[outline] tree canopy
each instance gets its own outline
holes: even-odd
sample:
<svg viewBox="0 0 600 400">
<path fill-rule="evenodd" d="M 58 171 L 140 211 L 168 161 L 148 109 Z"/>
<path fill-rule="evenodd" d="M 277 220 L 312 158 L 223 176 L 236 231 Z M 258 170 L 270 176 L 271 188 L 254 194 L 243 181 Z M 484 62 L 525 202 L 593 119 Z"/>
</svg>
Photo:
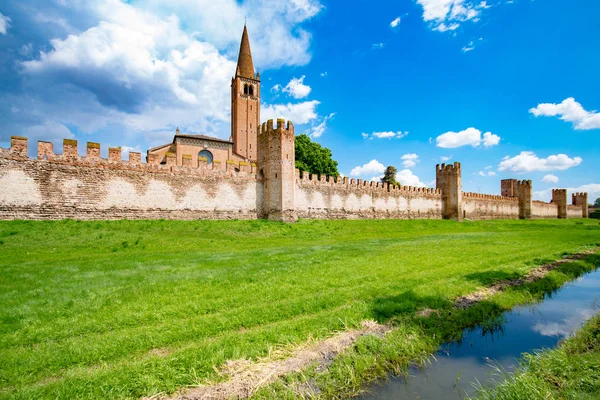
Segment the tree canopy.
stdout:
<svg viewBox="0 0 600 400">
<path fill-rule="evenodd" d="M 600 207 L 600 198 L 597 198 L 594 203 L 594 207 Z"/>
<path fill-rule="evenodd" d="M 309 136 L 305 134 L 302 134 L 295 137 L 295 166 L 302 171 L 313 174 L 326 175 L 338 178 L 339 174 L 337 167 L 339 162 L 333 160 L 331 150 L 322 146 L 318 143 L 312 141 Z"/>
<path fill-rule="evenodd" d="M 396 179 L 397 169 L 393 166 L 388 166 L 385 171 L 384 174 L 383 178 L 380 180 L 384 183 L 388 183 L 391 185 L 399 186 L 400 184 Z"/>
</svg>

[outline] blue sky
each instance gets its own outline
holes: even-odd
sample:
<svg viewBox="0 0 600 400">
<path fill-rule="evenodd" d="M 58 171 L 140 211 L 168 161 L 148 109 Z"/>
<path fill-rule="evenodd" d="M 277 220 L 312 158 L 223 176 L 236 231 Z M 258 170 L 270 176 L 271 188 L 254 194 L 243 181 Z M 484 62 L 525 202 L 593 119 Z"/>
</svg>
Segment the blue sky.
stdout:
<svg viewBox="0 0 600 400">
<path fill-rule="evenodd" d="M 368 180 L 380 176 L 385 165 L 397 166 L 402 184 L 433 186 L 436 163 L 460 161 L 463 167 L 463 190 L 498 194 L 501 178 L 533 179 L 535 196 L 548 201 L 550 188 L 559 187 L 590 192 L 590 198 L 600 197 L 598 134 L 600 130 L 600 38 L 600 1 L 518 0 L 509 1 L 423 0 L 368 1 L 280 0 L 130 0 L 4 0 L 0 6 L 0 145 L 7 148 L 10 135 L 27 135 L 31 141 L 52 140 L 59 148 L 63 138 L 78 138 L 82 155 L 86 141 L 100 141 L 105 154 L 109 145 L 143 152 L 149 147 L 169 142 L 177 126 L 183 131 L 229 138 L 229 89 L 244 21 L 247 20 L 255 66 L 262 77 L 262 120 L 282 116 L 295 122 L 297 134 L 306 132 L 331 150 L 342 174 Z"/>
</svg>

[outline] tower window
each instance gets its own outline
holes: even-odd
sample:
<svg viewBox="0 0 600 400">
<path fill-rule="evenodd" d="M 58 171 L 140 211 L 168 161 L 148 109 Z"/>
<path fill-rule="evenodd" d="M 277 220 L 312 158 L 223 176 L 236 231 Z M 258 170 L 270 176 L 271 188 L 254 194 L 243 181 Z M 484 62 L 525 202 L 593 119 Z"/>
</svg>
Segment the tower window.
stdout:
<svg viewBox="0 0 600 400">
<path fill-rule="evenodd" d="M 213 160 L 213 154 L 209 151 L 207 150 L 203 150 L 198 153 L 198 157 L 205 157 L 207 160 L 207 164 L 212 164 Z"/>
<path fill-rule="evenodd" d="M 244 94 L 247 95 L 249 94 L 249 87 L 246 83 L 244 86 Z"/>
<path fill-rule="evenodd" d="M 252 96 L 254 95 L 253 87 L 251 84 L 249 87 L 249 95 Z"/>
</svg>

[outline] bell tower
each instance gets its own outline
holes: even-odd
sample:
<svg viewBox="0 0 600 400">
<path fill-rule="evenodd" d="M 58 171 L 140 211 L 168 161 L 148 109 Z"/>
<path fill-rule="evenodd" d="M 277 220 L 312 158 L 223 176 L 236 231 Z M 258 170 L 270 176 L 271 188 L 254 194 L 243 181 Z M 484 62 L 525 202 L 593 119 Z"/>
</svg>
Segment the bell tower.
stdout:
<svg viewBox="0 0 600 400">
<path fill-rule="evenodd" d="M 233 145 L 233 152 L 242 158 L 253 161 L 257 161 L 257 134 L 260 122 L 260 74 L 255 74 L 254 69 L 248 36 L 247 28 L 244 26 L 240 47 L 236 72 L 231 82 L 231 133 Z"/>
</svg>

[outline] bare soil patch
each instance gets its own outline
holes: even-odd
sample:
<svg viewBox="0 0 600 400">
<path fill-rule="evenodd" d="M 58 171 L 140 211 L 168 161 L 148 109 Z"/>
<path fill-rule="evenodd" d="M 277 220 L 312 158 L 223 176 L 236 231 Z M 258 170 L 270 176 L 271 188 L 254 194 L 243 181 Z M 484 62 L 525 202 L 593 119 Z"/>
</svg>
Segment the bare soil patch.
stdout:
<svg viewBox="0 0 600 400">
<path fill-rule="evenodd" d="M 340 353 L 355 343 L 360 336 L 371 335 L 383 336 L 392 329 L 390 326 L 379 324 L 374 321 L 362 321 L 360 329 L 356 329 L 340 332 L 329 338 L 319 342 L 306 344 L 295 349 L 287 358 L 282 350 L 278 357 L 277 351 L 266 359 L 256 362 L 245 360 L 230 361 L 219 371 L 220 375 L 228 377 L 227 381 L 211 385 L 197 387 L 185 390 L 169 398 L 180 400 L 198 400 L 202 399 L 221 400 L 234 398 L 248 398 L 260 388 L 278 378 L 291 373 L 298 372 L 314 363 L 318 364 L 320 368 L 326 367 Z"/>
<path fill-rule="evenodd" d="M 567 256 L 561 259 L 551 263 L 542 265 L 532 270 L 522 278 L 501 281 L 489 287 L 481 289 L 473 293 L 458 298 L 454 303 L 455 308 L 465 309 L 498 293 L 511 287 L 514 287 L 529 283 L 532 283 L 543 278 L 551 271 L 558 268 L 561 265 L 568 262 L 585 258 L 585 257 L 598 251 L 597 249 L 587 251 Z"/>
</svg>

